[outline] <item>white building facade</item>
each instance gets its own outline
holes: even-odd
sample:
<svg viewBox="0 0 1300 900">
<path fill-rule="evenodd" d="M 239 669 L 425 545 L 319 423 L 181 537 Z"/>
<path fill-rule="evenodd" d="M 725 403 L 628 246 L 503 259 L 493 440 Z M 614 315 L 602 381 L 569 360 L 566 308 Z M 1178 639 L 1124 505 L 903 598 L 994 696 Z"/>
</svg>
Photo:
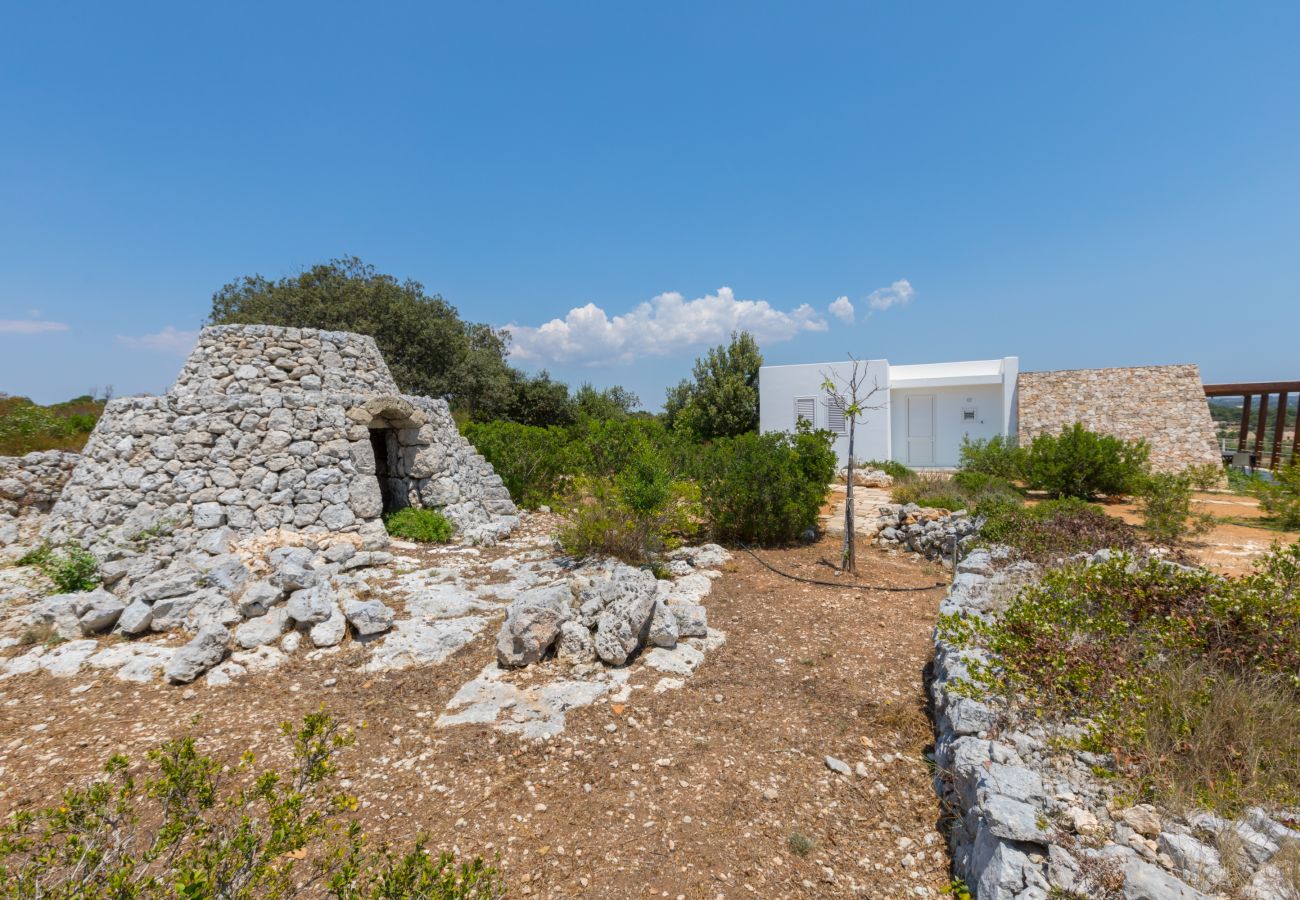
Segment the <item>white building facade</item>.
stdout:
<svg viewBox="0 0 1300 900">
<path fill-rule="evenodd" d="M 1019 369 L 1017 356 L 1000 359 L 917 365 L 892 365 L 884 359 L 858 361 L 859 401 L 868 408 L 858 417 L 855 432 L 855 460 L 893 460 L 913 468 L 948 468 L 958 466 L 962 440 L 1016 435 L 1016 392 Z M 853 362 L 767 366 L 760 368 L 760 431 L 794 431 L 800 418 L 835 435 L 834 446 L 842 466 L 848 458 L 848 424 L 843 413 Z M 828 392 L 824 385 L 828 378 L 836 384 L 836 392 Z"/>
</svg>

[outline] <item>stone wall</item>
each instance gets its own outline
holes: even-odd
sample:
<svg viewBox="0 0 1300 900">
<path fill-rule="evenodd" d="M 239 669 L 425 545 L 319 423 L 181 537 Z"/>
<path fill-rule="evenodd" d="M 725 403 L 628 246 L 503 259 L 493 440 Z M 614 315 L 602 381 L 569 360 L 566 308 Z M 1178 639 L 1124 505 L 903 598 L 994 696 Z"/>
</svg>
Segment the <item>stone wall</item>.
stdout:
<svg viewBox="0 0 1300 900">
<path fill-rule="evenodd" d="M 1159 471 L 1179 471 L 1190 465 L 1221 462 L 1219 447 L 1197 366 L 1181 365 L 1032 372 L 1020 373 L 1018 383 L 1018 416 L 1020 441 L 1023 446 L 1042 433 L 1056 433 L 1078 421 L 1088 428 L 1127 440 L 1144 439 L 1151 445 L 1151 465 Z"/>
<path fill-rule="evenodd" d="M 398 504 L 440 508 L 468 541 L 490 541 L 508 532 L 517 521 L 516 510 L 500 478 L 457 431 L 445 400 L 399 396 L 372 339 L 355 335 L 262 326 L 205 328 L 174 389 L 159 397 L 120 398 L 109 402 L 84 451 L 84 457 L 52 511 L 45 534 L 57 539 L 74 537 L 95 548 L 122 544 L 143 531 L 159 528 L 197 542 L 197 532 L 226 525 L 239 534 L 279 531 L 349 533 L 382 540 L 382 500 L 371 437 L 373 428 L 385 436 L 393 453 L 386 481 L 400 487 Z M 306 390 L 325 385 L 365 386 L 365 391 Z"/>
<path fill-rule="evenodd" d="M 398 390 L 380 351 L 372 337 L 349 333 L 259 325 L 232 325 L 205 327 L 169 394 L 196 394 L 259 393 L 265 390 L 397 394 Z"/>
<path fill-rule="evenodd" d="M 998 666 L 987 650 L 953 643 L 936 628 L 931 692 L 936 723 L 934 786 L 945 806 L 954 876 L 963 879 L 978 900 L 1047 900 L 1051 897 L 1122 897 L 1134 900 L 1211 900 L 1228 896 L 1234 877 L 1240 886 L 1229 895 L 1247 900 L 1285 900 L 1296 896 L 1271 858 L 1287 845 L 1300 849 L 1300 833 L 1258 808 L 1249 808 L 1241 819 L 1232 822 L 1195 809 L 1180 815 L 1145 804 L 1134 804 L 1117 779 L 1097 774 L 1117 771 L 1118 763 L 1112 755 L 1076 749 L 1084 732 L 1078 725 L 1047 722 L 1034 716 L 1027 698 L 1017 697 L 1019 714 L 978 688 L 970 690 L 971 672 Z M 1009 563 L 1006 547 L 975 550 L 960 562 L 949 594 L 940 604 L 940 616 L 972 620 L 995 620 L 1021 589 L 1038 578 L 1039 570 L 1028 562 Z M 1099 551 L 1087 563 L 1109 558 L 1110 551 Z"/>
<path fill-rule="evenodd" d="M 80 454 L 66 451 L 53 450 L 33 452 L 21 457 L 0 457 L 0 517 L 15 517 L 29 510 L 36 512 L 48 512 L 54 504 L 81 458 Z"/>
</svg>

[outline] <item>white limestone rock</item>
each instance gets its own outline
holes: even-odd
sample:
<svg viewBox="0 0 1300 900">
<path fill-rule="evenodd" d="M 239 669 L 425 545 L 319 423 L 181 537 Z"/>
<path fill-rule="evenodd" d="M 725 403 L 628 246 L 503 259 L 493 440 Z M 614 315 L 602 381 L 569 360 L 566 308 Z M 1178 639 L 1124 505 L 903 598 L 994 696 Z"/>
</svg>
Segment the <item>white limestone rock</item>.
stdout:
<svg viewBox="0 0 1300 900">
<path fill-rule="evenodd" d="M 176 650 L 166 667 L 164 673 L 168 681 L 173 684 L 182 684 L 189 683 L 221 661 L 225 655 L 230 636 L 229 632 L 222 626 L 204 628 L 187 644 Z"/>
</svg>

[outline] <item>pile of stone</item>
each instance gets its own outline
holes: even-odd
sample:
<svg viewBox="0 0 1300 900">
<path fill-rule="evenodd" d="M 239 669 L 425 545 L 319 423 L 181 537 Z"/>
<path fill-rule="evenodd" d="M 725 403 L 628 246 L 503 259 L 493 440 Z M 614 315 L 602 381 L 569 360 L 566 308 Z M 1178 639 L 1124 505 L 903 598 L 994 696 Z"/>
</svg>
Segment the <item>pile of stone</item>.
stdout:
<svg viewBox="0 0 1300 900">
<path fill-rule="evenodd" d="M 931 559 L 951 559 L 955 549 L 959 551 L 972 540 L 980 525 L 966 510 L 950 511 L 942 509 L 921 507 L 914 503 L 881 505 L 878 510 L 874 543 L 878 546 L 889 549 L 903 549 L 920 554 Z"/>
<path fill-rule="evenodd" d="M 298 545 L 276 547 L 254 558 L 236 551 L 236 533 L 228 527 L 206 531 L 195 550 L 171 556 L 155 553 L 121 554 L 101 566 L 103 586 L 91 592 L 50 595 L 30 606 L 25 619 L 27 627 L 43 629 L 67 641 L 109 634 L 138 637 L 153 633 L 180 631 L 195 635 L 191 641 L 173 652 L 164 670 L 171 683 L 187 683 L 222 662 L 229 650 L 250 652 L 276 643 L 287 653 L 304 644 L 316 649 L 340 645 L 349 630 L 361 640 L 388 630 L 394 621 L 393 611 L 379 601 L 358 596 L 365 588 L 350 572 L 391 561 L 391 555 L 354 540 L 304 541 Z M 226 677 L 241 671 L 227 666 Z"/>
<path fill-rule="evenodd" d="M 858 486 L 880 488 L 888 488 L 892 486 L 894 481 L 893 477 L 884 471 L 868 466 L 864 467 L 854 466 L 854 484 Z M 837 482 L 844 484 L 848 484 L 848 470 L 846 466 L 840 468 L 837 474 Z"/>
<path fill-rule="evenodd" d="M 21 457 L 0 457 L 0 558 L 14 558 L 23 552 L 19 545 L 24 541 L 23 525 L 51 509 L 81 458 L 80 454 L 66 451 L 52 450 L 32 452 Z"/>
<path fill-rule="evenodd" d="M 511 604 L 497 638 L 498 665 L 509 668 L 530 665 L 553 653 L 562 662 L 577 667 L 602 663 L 609 666 L 622 666 L 647 647 L 674 649 L 681 639 L 707 637 L 707 613 L 700 600 L 709 593 L 715 569 L 731 557 L 729 553 L 718 545 L 708 544 L 701 547 L 681 549 L 669 557 L 668 568 L 675 580 L 660 580 L 649 570 L 606 559 L 581 566 L 563 583 L 524 591 Z"/>
<path fill-rule="evenodd" d="M 965 881 L 980 900 L 1044 900 L 1052 896 L 1121 897 L 1131 900 L 1201 900 L 1229 896 L 1251 900 L 1300 900 L 1272 860 L 1281 851 L 1300 852 L 1300 832 L 1260 809 L 1251 809 L 1235 822 L 1202 812 L 1174 816 L 1146 804 L 1130 805 L 1117 795 L 1113 782 L 1097 777 L 1097 769 L 1116 770 L 1116 760 L 1108 754 L 1061 751 L 1061 739 L 1078 739 L 1080 730 L 1018 720 L 996 705 L 968 696 L 956 686 L 968 678 L 973 666 L 995 663 L 984 650 L 953 646 L 936 635 L 935 676 L 932 686 L 937 730 L 935 788 L 952 814 L 950 837 L 954 874 Z M 1037 576 L 1036 566 L 1023 562 L 1007 565 L 1008 552 L 976 550 L 959 563 L 957 576 L 940 614 L 990 619 L 996 617 L 1015 594 Z"/>
</svg>

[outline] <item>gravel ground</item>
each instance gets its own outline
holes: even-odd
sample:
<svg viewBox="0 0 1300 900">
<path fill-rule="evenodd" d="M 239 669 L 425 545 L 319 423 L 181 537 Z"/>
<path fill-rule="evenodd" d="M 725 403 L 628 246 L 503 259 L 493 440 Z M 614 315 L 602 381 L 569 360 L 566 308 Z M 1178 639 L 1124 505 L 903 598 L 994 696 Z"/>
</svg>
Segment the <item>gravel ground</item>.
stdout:
<svg viewBox="0 0 1300 900">
<path fill-rule="evenodd" d="M 351 725 L 365 727 L 339 764 L 348 788 L 362 799 L 361 817 L 375 836 L 404 842 L 425 831 L 434 846 L 498 858 L 516 897 L 935 897 L 947 882 L 949 865 L 923 750 L 933 738 L 921 689 L 941 587 L 897 593 L 803 584 L 775 574 L 739 550 L 706 601 L 711 624 L 728 637 L 678 689 L 654 691 L 659 673 L 636 676 L 630 698 L 569 710 L 565 733 L 547 742 L 526 742 L 481 725 L 434 726 L 452 695 L 494 658 L 495 625 L 442 664 L 374 675 L 356 671 L 366 652 L 359 648 L 312 662 L 298 656 L 277 670 L 221 688 L 129 684 L 106 678 L 23 675 L 0 683 L 0 814 L 46 802 L 67 787 L 87 781 L 115 750 L 142 761 L 145 750 L 189 729 L 205 751 L 233 762 L 247 748 L 272 762 L 284 756 L 277 725 L 323 706 Z M 943 570 L 910 558 L 864 547 L 859 550 L 860 580 L 873 586 L 926 587 L 943 580 Z M 839 555 L 836 538 L 818 544 L 760 554 L 773 566 L 798 575 L 839 582 L 830 562 Z M 800 856 L 791 847 L 791 835 L 809 838 L 812 848 Z M 827 755 L 848 764 L 848 776 L 830 770 Z M 545 663 L 535 669 L 539 681 L 553 673 Z"/>
</svg>

